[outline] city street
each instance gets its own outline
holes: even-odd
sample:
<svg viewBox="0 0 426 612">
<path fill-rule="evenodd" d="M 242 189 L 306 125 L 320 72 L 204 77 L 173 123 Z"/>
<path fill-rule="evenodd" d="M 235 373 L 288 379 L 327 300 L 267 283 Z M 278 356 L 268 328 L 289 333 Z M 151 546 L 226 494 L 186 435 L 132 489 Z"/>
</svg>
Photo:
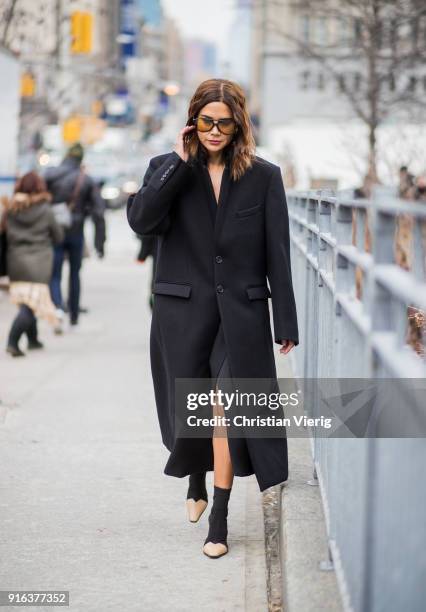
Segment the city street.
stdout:
<svg viewBox="0 0 426 612">
<path fill-rule="evenodd" d="M 148 294 L 151 260 L 145 266 L 134 263 L 138 247 L 122 210 L 108 214 L 108 238 L 105 260 L 99 260 L 93 252 L 83 263 L 82 305 L 89 309 L 78 326 L 57 337 L 45 323 L 40 323 L 40 338 L 45 344 L 45 350 L 29 352 L 25 358 L 14 359 L 0 351 L 0 463 L 2 472 L 0 496 L 1 544 L 1 589 L 68 590 L 72 612 L 102 612 L 122 610 L 193 611 L 266 610 L 264 551 L 261 497 L 254 477 L 236 478 L 229 509 L 229 534 L 230 554 L 215 562 L 201 553 L 207 530 L 207 510 L 197 525 L 187 522 L 185 504 L 187 481 L 165 476 L 163 470 L 168 454 L 161 442 L 153 394 L 148 350 L 150 317 Z M 3 346 L 15 309 L 8 301 L 7 292 L 0 292 L 1 334 Z M 210 499 L 212 490 L 211 473 L 208 480 Z"/>
<path fill-rule="evenodd" d="M 426 0 L 317 0 L 312 2 L 217 0 L 211 5 L 191 0 L 0 0 L 0 262 L 0 611 L 28 605 L 45 611 L 64 606 L 79 612 L 424 612 L 426 597 L 426 486 L 415 474 L 426 462 L 426 83 Z M 225 416 L 238 419 L 201 421 L 199 412 L 209 404 L 193 385 L 185 402 L 193 418 L 183 426 L 240 427 L 253 439 L 230 450 L 219 441 L 214 446 L 214 472 L 207 473 L 208 504 L 196 523 L 188 521 L 186 497 L 204 498 L 204 478 L 175 478 L 163 473 L 196 474 L 212 464 L 206 448 L 175 439 L 175 380 L 198 378 L 208 366 L 213 379 L 252 379 L 251 392 L 224 397 Z M 281 440 L 266 440 L 279 434 L 287 437 L 287 457 Z M 47 602 L 32 599 L 36 592 L 51 596 Z M 222 323 L 213 339 L 219 307 Z M 153 292 L 156 309 L 151 333 Z M 163 235 L 160 247 L 150 235 Z M 153 256 L 158 264 L 153 284 Z"/>
</svg>

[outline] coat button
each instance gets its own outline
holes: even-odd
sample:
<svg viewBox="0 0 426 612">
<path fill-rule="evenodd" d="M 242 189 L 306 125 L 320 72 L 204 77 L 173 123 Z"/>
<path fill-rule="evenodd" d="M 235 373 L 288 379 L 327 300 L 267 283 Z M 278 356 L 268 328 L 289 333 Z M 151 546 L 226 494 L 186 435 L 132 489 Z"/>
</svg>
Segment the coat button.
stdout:
<svg viewBox="0 0 426 612">
<path fill-rule="evenodd" d="M 216 288 L 218 293 L 223 293 L 224 289 L 222 285 L 220 284 L 218 284 Z"/>
<path fill-rule="evenodd" d="M 220 264 L 221 263 L 223 262 L 223 258 L 219 255 L 218 254 L 215 258 L 216 263 Z"/>
</svg>

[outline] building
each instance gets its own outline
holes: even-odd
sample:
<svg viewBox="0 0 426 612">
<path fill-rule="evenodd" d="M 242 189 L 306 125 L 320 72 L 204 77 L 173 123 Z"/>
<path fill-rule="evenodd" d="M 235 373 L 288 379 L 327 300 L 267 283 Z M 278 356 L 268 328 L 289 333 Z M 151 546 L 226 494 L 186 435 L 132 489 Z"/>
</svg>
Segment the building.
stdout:
<svg viewBox="0 0 426 612">
<path fill-rule="evenodd" d="M 43 125 L 63 120 L 75 113 L 91 114 L 94 103 L 113 89 L 120 80 L 118 35 L 119 31 L 119 0 L 75 0 L 71 3 L 64 0 L 40 0 L 36 3 L 29 0 L 20 0 L 8 24 L 6 43 L 8 48 L 20 58 L 24 77 L 32 80 L 33 86 L 27 89 L 22 102 L 22 137 L 21 148 L 31 147 L 31 139 Z M 80 16 L 85 15 L 84 28 L 80 27 Z M 84 45 L 79 44 L 84 40 Z"/>
<path fill-rule="evenodd" d="M 251 23 L 253 12 L 252 0 L 237 0 L 234 12 L 235 14 L 231 26 L 228 39 L 228 62 L 226 68 L 228 77 L 233 80 L 239 83 L 245 90 L 249 94 L 251 86 L 251 39 L 252 23 Z"/>
<path fill-rule="evenodd" d="M 259 0 L 252 3 L 251 36 L 251 93 L 250 102 L 252 113 L 260 117 L 260 143 L 279 153 L 284 152 L 298 166 L 299 186 L 307 187 L 336 180 L 340 186 L 353 185 L 362 181 L 369 156 L 367 126 L 357 116 L 352 102 L 358 95 L 362 98 L 368 77 L 365 59 L 359 51 L 362 41 L 360 19 L 350 14 L 347 4 L 336 3 L 336 10 L 315 14 L 303 0 L 274 0 Z M 422 83 L 426 89 L 426 78 L 419 68 L 413 69 L 407 64 L 399 74 L 390 74 L 381 87 L 388 87 L 389 94 L 419 89 Z M 385 52 L 391 51 L 394 37 L 392 20 L 384 15 L 379 43 Z M 390 133 L 391 123 L 407 124 L 407 105 L 401 113 L 392 106 L 392 112 L 382 125 Z M 401 44 L 414 44 L 416 31 L 420 42 L 420 28 L 415 29 L 415 24 Z M 324 54 L 326 48 L 329 55 L 326 63 L 312 58 L 312 51 Z M 385 129 L 380 128 L 378 147 L 384 148 L 385 141 L 389 141 Z M 382 163 L 382 172 L 388 172 Z"/>
<path fill-rule="evenodd" d="M 185 73 L 185 85 L 189 91 L 195 88 L 203 80 L 215 77 L 217 73 L 217 50 L 215 44 L 199 39 L 190 39 L 185 41 L 184 61 Z"/>
</svg>

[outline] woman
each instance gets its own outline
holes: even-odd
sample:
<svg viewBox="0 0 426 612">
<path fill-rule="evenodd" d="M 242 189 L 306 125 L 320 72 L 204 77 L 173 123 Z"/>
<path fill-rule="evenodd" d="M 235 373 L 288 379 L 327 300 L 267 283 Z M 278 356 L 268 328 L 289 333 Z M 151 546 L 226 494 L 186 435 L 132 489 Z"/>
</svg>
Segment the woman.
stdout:
<svg viewBox="0 0 426 612">
<path fill-rule="evenodd" d="M 51 197 L 47 190 L 44 180 L 34 172 L 29 172 L 17 181 L 13 198 L 6 200 L 7 268 L 10 284 L 10 293 L 11 301 L 20 307 L 10 330 L 6 351 L 14 357 L 20 357 L 26 354 L 18 347 L 21 336 L 25 333 L 28 338 L 28 349 L 40 349 L 44 347 L 38 338 L 36 317 L 43 317 L 54 325 L 57 323 L 56 310 L 50 298 L 49 286 L 53 263 L 53 244 L 59 243 L 63 238 L 63 231 L 55 220 L 50 204 Z"/>
<path fill-rule="evenodd" d="M 154 303 L 150 340 L 151 364 L 157 408 L 163 442 L 171 453 L 163 473 L 179 477 L 190 475 L 187 504 L 190 521 L 197 521 L 207 505 L 208 498 L 205 483 L 206 471 L 214 470 L 214 493 L 208 534 L 202 551 L 214 559 L 227 553 L 227 519 L 228 503 L 234 477 L 255 474 L 261 491 L 286 480 L 288 475 L 286 438 L 234 438 L 214 435 L 213 439 L 175 437 L 175 378 L 182 378 L 276 378 L 276 372 L 267 298 L 272 295 L 275 342 L 281 345 L 280 352 L 286 354 L 298 343 L 298 328 L 290 265 L 289 223 L 284 189 L 279 167 L 255 156 L 255 146 L 243 90 L 232 81 L 212 78 L 202 83 L 190 101 L 187 125 L 180 131 L 174 151 L 152 158 L 140 191 L 129 198 L 127 211 L 129 224 L 136 233 L 159 235 L 154 286 Z M 266 283 L 268 276 L 271 292 Z"/>
</svg>

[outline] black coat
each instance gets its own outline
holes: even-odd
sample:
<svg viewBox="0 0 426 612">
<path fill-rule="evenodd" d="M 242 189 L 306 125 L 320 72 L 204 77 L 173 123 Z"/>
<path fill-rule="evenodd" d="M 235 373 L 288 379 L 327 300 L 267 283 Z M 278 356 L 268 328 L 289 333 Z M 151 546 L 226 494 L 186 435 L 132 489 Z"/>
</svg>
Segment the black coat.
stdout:
<svg viewBox="0 0 426 612">
<path fill-rule="evenodd" d="M 175 151 L 152 158 L 139 192 L 129 197 L 127 212 L 129 224 L 136 233 L 159 235 L 150 342 L 152 375 L 163 442 L 171 454 L 164 471 L 168 474 L 181 477 L 193 472 L 213 469 L 212 443 L 209 439 L 174 438 L 174 378 L 206 378 L 210 377 L 209 358 L 219 322 L 222 322 L 232 378 L 276 378 L 273 340 L 279 345 L 283 339 L 291 339 L 298 345 L 298 327 L 291 275 L 288 211 L 280 167 L 258 157 L 251 168 L 236 182 L 231 179 L 228 164 L 224 170 L 216 216 L 212 211 L 212 197 L 216 206 L 213 187 L 207 168 L 201 161 L 184 162 Z M 255 473 L 261 490 L 286 480 L 288 476 L 286 437 L 265 439 L 249 438 L 243 442 L 229 437 L 230 451 L 235 476 L 244 476 Z M 268 301 L 272 295 L 274 338 L 271 332 Z"/>
</svg>

